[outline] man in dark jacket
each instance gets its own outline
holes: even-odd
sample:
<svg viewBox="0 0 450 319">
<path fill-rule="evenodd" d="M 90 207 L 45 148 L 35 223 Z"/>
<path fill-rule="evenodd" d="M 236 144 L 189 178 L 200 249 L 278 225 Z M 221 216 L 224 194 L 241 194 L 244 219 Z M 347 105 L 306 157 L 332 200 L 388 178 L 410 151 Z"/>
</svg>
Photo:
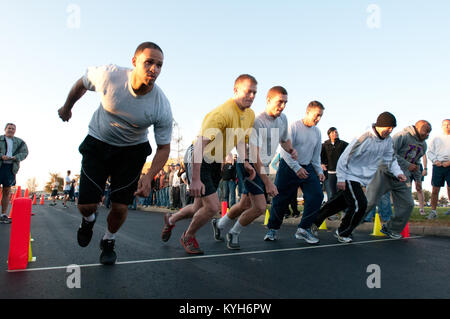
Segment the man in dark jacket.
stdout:
<svg viewBox="0 0 450 319">
<path fill-rule="evenodd" d="M 327 194 L 327 200 L 334 196 L 337 191 L 337 186 L 336 168 L 338 160 L 341 155 L 345 149 L 347 147 L 348 143 L 339 139 L 339 135 L 337 130 L 335 127 L 331 127 L 327 132 L 329 139 L 325 141 L 322 145 L 321 158 L 321 165 L 324 171 L 326 178 L 325 182 L 325 186 Z"/>
</svg>

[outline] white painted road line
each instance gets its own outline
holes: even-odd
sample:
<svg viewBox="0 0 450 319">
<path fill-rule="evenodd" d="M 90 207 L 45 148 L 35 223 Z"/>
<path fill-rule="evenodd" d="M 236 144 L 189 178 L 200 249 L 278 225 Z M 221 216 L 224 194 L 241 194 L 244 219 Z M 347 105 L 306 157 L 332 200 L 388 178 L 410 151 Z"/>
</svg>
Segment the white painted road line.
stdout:
<svg viewBox="0 0 450 319">
<path fill-rule="evenodd" d="M 181 257 L 165 258 L 142 260 L 132 261 L 116 262 L 116 265 L 122 265 L 148 263 L 174 261 L 187 260 L 211 258 L 228 257 L 257 254 L 264 254 L 269 253 L 293 251 L 328 248 L 332 247 L 347 246 L 369 244 L 373 243 L 391 241 L 413 239 L 423 238 L 423 236 L 410 236 L 412 237 L 397 239 L 385 238 L 381 239 L 348 243 L 339 243 L 335 244 L 288 248 L 270 250 L 252 251 L 232 253 L 208 255 L 192 256 Z M 18 270 L 7 270 L 7 272 L 27 272 L 51 270 L 66 270 L 66 268 L 73 265 L 37 268 L 33 268 Z M 75 265 L 82 268 L 105 266 L 101 264 L 86 264 L 84 265 Z"/>
</svg>

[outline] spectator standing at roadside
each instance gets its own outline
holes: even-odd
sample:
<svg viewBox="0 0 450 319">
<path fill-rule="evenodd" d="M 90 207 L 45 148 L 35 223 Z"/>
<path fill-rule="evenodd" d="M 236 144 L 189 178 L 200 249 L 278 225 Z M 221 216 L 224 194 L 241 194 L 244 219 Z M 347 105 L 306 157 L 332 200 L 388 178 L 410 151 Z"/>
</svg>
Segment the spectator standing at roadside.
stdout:
<svg viewBox="0 0 450 319">
<path fill-rule="evenodd" d="M 1 203 L 2 209 L 0 218 L 0 222 L 6 224 L 11 223 L 6 214 L 9 204 L 9 198 L 11 187 L 16 185 L 16 176 L 20 166 L 20 162 L 24 160 L 28 155 L 28 151 L 27 144 L 22 139 L 15 137 L 16 129 L 16 125 L 12 123 L 7 123 L 5 127 L 5 134 L 0 137 L 0 183 L 2 186 L 2 199 Z"/>
</svg>

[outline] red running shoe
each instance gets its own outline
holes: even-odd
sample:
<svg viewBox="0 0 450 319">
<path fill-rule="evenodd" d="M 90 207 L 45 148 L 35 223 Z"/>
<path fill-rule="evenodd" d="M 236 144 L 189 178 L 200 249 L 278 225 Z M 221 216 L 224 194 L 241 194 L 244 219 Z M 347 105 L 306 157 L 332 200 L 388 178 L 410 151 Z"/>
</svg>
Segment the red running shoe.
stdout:
<svg viewBox="0 0 450 319">
<path fill-rule="evenodd" d="M 175 225 L 170 225 L 169 223 L 169 219 L 172 214 L 173 213 L 168 212 L 164 214 L 164 223 L 161 235 L 161 238 L 163 242 L 167 242 L 170 238 L 171 236 L 171 232 Z"/>
<path fill-rule="evenodd" d="M 203 252 L 199 247 L 198 243 L 195 238 L 196 237 L 186 237 L 184 232 L 180 240 L 181 244 L 188 254 L 203 254 Z"/>
</svg>

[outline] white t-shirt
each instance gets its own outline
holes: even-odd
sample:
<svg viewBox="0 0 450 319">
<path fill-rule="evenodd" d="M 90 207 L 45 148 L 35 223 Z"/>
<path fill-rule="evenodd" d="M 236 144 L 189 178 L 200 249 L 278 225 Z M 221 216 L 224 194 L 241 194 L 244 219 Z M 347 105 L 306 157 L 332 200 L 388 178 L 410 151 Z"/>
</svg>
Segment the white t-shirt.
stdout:
<svg viewBox="0 0 450 319">
<path fill-rule="evenodd" d="M 62 190 L 66 191 L 70 191 L 71 185 L 71 180 L 70 176 L 66 176 L 64 182 L 64 189 Z"/>
<path fill-rule="evenodd" d="M 5 155 L 9 157 L 12 157 L 13 155 L 13 139 L 5 136 L 5 138 L 7 146 L 7 151 Z M 13 163 L 13 161 L 11 160 L 7 160 L 9 161 L 5 161 L 2 163 L 9 164 Z"/>
<path fill-rule="evenodd" d="M 178 174 L 179 170 L 176 170 L 173 175 L 172 183 L 172 187 L 179 187 L 181 182 L 181 178 L 177 176 L 179 175 Z"/>
<path fill-rule="evenodd" d="M 155 141 L 159 146 L 171 143 L 172 125 L 173 119 L 170 104 L 163 92 L 156 84 L 150 92 L 142 96 L 136 95 L 132 88 L 131 81 L 132 69 L 125 68 L 114 65 L 107 65 L 98 67 L 89 67 L 83 78 L 83 83 L 86 89 L 98 92 L 101 97 L 100 105 L 93 115 L 89 125 L 89 135 L 108 144 L 116 146 L 127 146 L 140 144 L 148 141 L 148 128 L 153 125 L 154 127 Z"/>
</svg>

